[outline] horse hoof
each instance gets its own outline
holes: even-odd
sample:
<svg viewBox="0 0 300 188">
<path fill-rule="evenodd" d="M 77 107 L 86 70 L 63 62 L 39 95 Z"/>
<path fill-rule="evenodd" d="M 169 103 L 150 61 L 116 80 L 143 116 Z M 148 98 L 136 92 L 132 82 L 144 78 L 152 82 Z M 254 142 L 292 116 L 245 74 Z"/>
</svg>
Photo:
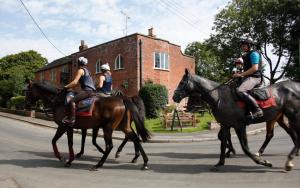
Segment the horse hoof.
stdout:
<svg viewBox="0 0 300 188">
<path fill-rule="evenodd" d="M 66 167 L 70 167 L 71 165 L 70 161 L 69 163 L 68 161 L 67 164 L 66 162 L 64 166 Z"/>
<path fill-rule="evenodd" d="M 137 159 L 135 158 L 133 159 L 132 159 L 131 163 L 137 163 Z"/>
<path fill-rule="evenodd" d="M 258 157 L 262 156 L 260 155 L 262 154 L 258 152 L 257 151 L 254 155 Z"/>
<path fill-rule="evenodd" d="M 270 162 L 266 160 L 265 159 L 264 164 L 265 166 L 269 167 L 273 167 L 271 162 Z"/>
<path fill-rule="evenodd" d="M 149 170 L 149 169 L 148 165 L 144 165 L 141 169 L 142 170 Z"/>
<path fill-rule="evenodd" d="M 120 157 L 120 153 L 118 151 L 115 155 L 115 158 L 119 158 Z"/>
<path fill-rule="evenodd" d="M 76 154 L 75 158 L 77 158 L 75 159 L 81 158 L 82 154 L 83 153 L 80 153 Z"/>
<path fill-rule="evenodd" d="M 92 167 L 91 166 L 90 171 L 98 171 L 98 167 L 96 165 Z"/>
<path fill-rule="evenodd" d="M 287 171 L 291 171 L 293 169 L 294 165 L 293 166 L 292 162 L 287 162 L 285 166 L 285 170 Z"/>
<path fill-rule="evenodd" d="M 218 166 L 213 166 L 210 170 L 210 171 L 215 172 L 221 171 L 220 170 Z"/>
</svg>

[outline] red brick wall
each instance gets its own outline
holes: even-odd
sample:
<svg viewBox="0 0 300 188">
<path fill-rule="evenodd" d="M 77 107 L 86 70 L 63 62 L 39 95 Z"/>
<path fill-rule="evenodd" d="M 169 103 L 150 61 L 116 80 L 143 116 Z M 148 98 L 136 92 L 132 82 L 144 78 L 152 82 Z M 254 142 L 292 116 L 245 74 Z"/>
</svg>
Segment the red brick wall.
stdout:
<svg viewBox="0 0 300 188">
<path fill-rule="evenodd" d="M 173 93 L 181 79 L 184 72 L 185 68 L 188 68 L 193 74 L 195 71 L 195 67 L 194 58 L 188 57 L 184 55 L 181 51 L 180 46 L 175 45 L 163 40 L 158 40 L 140 35 L 138 39 L 142 40 L 143 44 L 142 46 L 143 68 L 142 76 L 144 81 L 151 80 L 155 83 L 161 84 L 166 86 L 168 90 L 169 103 L 173 103 L 172 99 Z M 169 70 L 162 70 L 154 68 L 154 52 L 161 52 L 168 53 L 169 57 Z"/>
</svg>

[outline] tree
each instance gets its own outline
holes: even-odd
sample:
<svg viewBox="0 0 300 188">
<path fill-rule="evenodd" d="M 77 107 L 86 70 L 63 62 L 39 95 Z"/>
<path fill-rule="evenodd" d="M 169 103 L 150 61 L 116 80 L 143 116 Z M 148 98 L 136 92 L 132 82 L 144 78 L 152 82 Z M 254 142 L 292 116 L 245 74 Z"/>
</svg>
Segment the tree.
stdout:
<svg viewBox="0 0 300 188">
<path fill-rule="evenodd" d="M 215 34 L 211 35 L 209 40 L 219 52 L 220 59 L 222 59 L 236 56 L 239 52 L 238 42 L 240 38 L 245 36 L 253 38 L 256 41 L 257 49 L 261 50 L 262 55 L 270 68 L 269 76 L 265 77 L 272 83 L 282 79 L 289 67 L 293 66 L 297 68 L 296 71 L 289 71 L 288 77 L 299 77 L 299 53 L 299 42 L 300 0 L 234 0 L 224 8 L 216 17 L 214 25 Z M 271 55 L 275 55 L 277 60 L 272 60 Z"/>
<path fill-rule="evenodd" d="M 211 46 L 210 46 L 208 42 L 201 43 L 199 42 L 194 42 L 189 44 L 185 50 L 185 54 L 190 55 L 194 57 L 196 62 L 196 74 L 215 81 L 220 81 L 223 79 L 224 75 L 224 67 L 218 56 Z"/>
<path fill-rule="evenodd" d="M 6 56 L 0 59 L 0 95 L 1 99 L 0 104 L 2 106 L 6 106 L 6 102 L 13 96 L 21 95 L 24 88 L 24 83 L 26 78 L 33 79 L 35 71 L 36 71 L 42 67 L 47 63 L 47 59 L 43 57 L 35 51 L 31 50 L 29 51 L 20 53 Z"/>
</svg>

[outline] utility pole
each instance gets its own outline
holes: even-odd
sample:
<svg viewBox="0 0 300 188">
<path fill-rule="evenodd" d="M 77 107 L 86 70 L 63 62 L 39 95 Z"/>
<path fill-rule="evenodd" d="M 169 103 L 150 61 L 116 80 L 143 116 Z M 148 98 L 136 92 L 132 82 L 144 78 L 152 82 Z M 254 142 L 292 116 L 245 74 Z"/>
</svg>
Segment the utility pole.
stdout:
<svg viewBox="0 0 300 188">
<path fill-rule="evenodd" d="M 125 36 L 127 36 L 127 23 L 129 18 L 130 20 L 130 18 L 125 12 L 121 11 L 121 12 L 125 17 L 126 22 L 125 29 Z"/>
</svg>

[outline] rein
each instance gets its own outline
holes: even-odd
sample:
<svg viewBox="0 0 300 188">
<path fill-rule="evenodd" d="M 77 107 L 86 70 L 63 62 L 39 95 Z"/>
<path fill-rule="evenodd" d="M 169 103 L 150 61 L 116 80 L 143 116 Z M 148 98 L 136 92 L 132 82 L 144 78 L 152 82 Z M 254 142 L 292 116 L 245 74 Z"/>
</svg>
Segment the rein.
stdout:
<svg viewBox="0 0 300 188">
<path fill-rule="evenodd" d="M 221 83 L 221 84 L 214 88 L 210 90 L 205 92 L 204 94 L 207 94 L 219 88 L 224 85 L 227 85 L 233 82 L 234 82 L 234 78 L 232 78 L 226 81 Z"/>
</svg>

